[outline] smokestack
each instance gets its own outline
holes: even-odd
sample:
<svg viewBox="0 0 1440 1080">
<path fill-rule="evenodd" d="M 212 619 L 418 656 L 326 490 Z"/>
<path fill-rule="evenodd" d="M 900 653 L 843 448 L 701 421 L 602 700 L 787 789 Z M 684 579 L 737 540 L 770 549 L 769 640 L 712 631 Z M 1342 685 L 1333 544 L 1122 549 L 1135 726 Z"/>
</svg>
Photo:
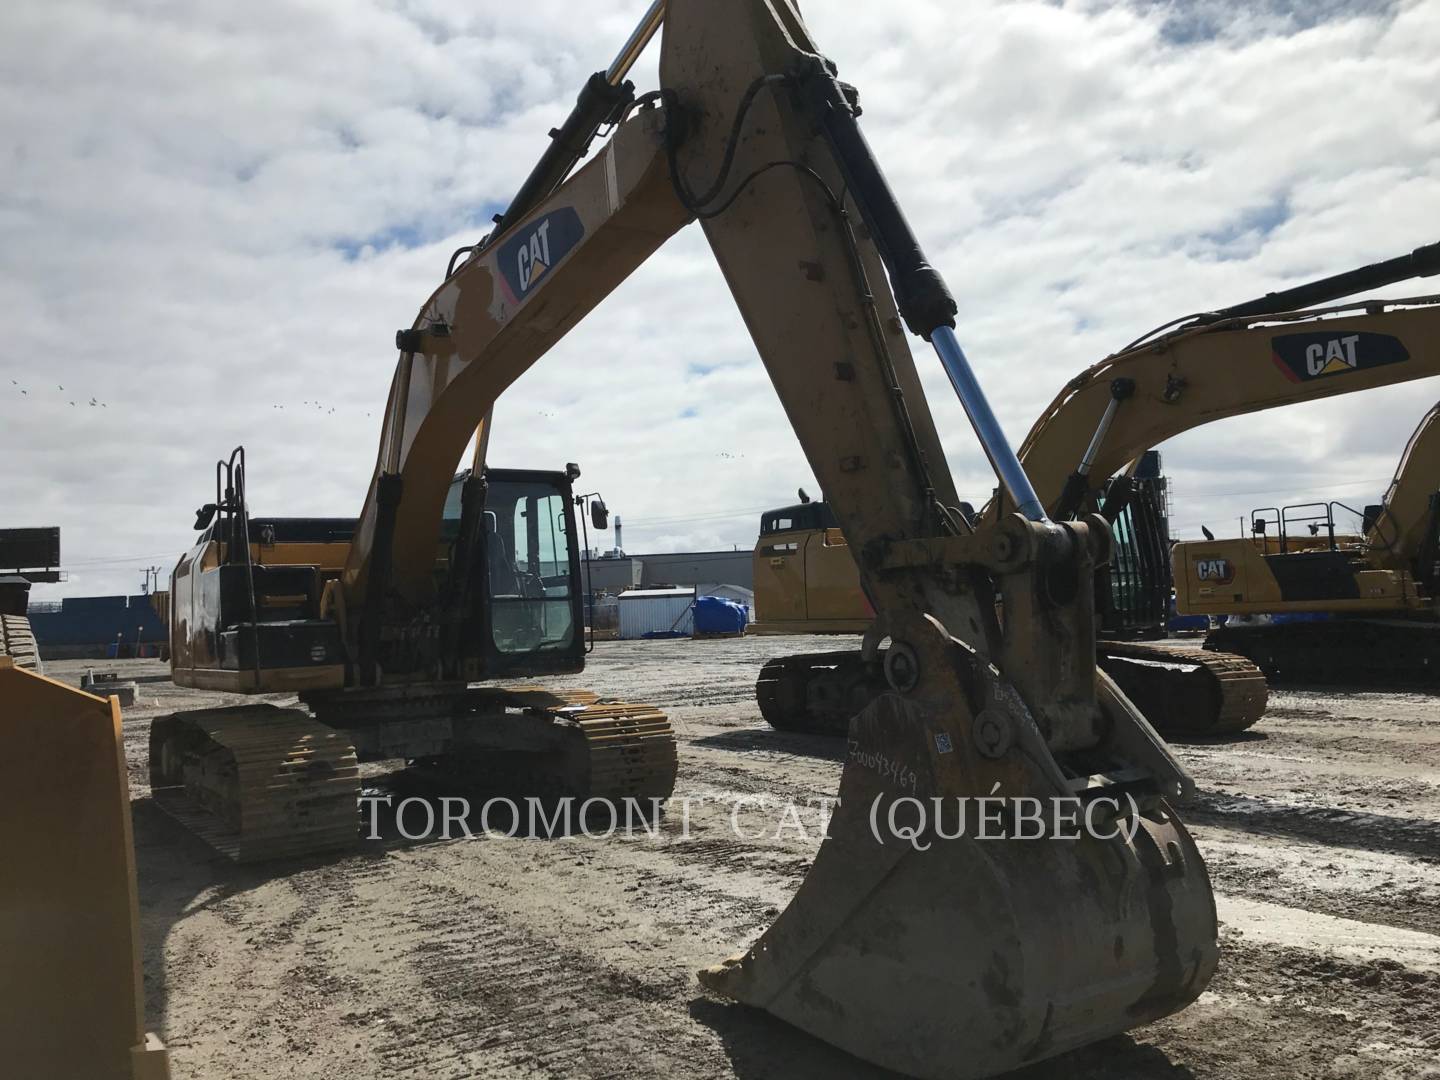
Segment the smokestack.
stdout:
<svg viewBox="0 0 1440 1080">
<path fill-rule="evenodd" d="M 622 532 L 622 522 L 621 517 L 617 514 L 615 518 L 615 546 L 617 555 L 623 555 Z"/>
</svg>

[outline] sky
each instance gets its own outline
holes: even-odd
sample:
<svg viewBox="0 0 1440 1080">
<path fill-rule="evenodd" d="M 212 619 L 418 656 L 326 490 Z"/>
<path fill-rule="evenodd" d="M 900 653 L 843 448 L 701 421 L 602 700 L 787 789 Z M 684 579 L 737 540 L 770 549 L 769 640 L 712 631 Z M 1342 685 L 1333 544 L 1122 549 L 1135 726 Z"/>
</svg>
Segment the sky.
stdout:
<svg viewBox="0 0 1440 1080">
<path fill-rule="evenodd" d="M 168 569 L 192 540 L 193 510 L 213 498 L 213 461 L 244 443 L 254 513 L 355 516 L 365 496 L 395 357 L 393 339 L 440 280 L 452 249 L 477 240 L 519 184 L 590 72 L 606 65 L 644 9 L 643 0 L 531 0 L 522 6 L 421 0 L 6 0 L 0 25 L 0 526 L 61 525 L 67 583 L 36 588 L 36 599 L 139 591 L 144 566 Z M 1423 0 L 982 3 L 977 0 L 813 0 L 801 6 L 817 42 L 862 94 L 863 126 L 919 237 L 959 300 L 958 334 L 1014 443 L 1068 378 L 1157 324 L 1440 241 L 1440 6 Z M 752 547 L 761 511 L 817 489 L 700 232 L 687 227 L 522 378 L 497 405 L 491 463 L 556 469 L 574 460 L 623 521 L 628 552 Z M 1163 445 L 1179 535 L 1234 534 L 1249 507 L 1320 498 L 1377 502 L 1409 433 L 1440 393 L 1427 381 L 1211 424 Z M 982 503 L 995 483 L 936 360 L 918 341 L 914 350 L 962 497 Z M 657 86 L 654 45 L 632 74 L 641 92 Z M 1433 278 L 1383 295 L 1440 291 Z"/>
</svg>

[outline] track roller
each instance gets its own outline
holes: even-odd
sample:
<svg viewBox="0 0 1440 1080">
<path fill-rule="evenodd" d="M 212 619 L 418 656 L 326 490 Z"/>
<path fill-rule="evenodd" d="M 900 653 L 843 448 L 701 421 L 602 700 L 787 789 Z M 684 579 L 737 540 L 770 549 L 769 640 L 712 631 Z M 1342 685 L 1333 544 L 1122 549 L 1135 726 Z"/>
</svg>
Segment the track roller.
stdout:
<svg viewBox="0 0 1440 1080">
<path fill-rule="evenodd" d="M 1209 633 L 1204 647 L 1244 655 L 1277 682 L 1301 685 L 1377 685 L 1389 688 L 1440 689 L 1440 623 L 1419 620 L 1336 618 L 1330 620 L 1259 625 L 1227 625 Z"/>
</svg>

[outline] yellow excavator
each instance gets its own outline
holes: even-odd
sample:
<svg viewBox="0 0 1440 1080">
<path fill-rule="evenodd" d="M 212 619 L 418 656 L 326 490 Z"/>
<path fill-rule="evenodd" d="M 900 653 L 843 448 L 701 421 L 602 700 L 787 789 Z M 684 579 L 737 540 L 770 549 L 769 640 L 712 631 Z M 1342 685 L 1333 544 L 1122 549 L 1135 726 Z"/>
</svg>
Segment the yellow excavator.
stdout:
<svg viewBox="0 0 1440 1080">
<path fill-rule="evenodd" d="M 390 503 L 377 560 L 374 529 L 352 519 L 264 517 L 248 513 L 244 449 L 239 448 L 217 467 L 216 499 L 198 512 L 198 542 L 178 563 L 171 577 L 171 674 L 177 685 L 242 693 L 297 692 L 306 708 L 245 705 L 178 713 L 151 721 L 151 790 L 158 804 L 236 861 L 251 861 L 351 845 L 356 839 L 360 762 L 397 759 L 469 783 L 558 798 L 636 800 L 642 808 L 671 795 L 676 769 L 675 738 L 666 716 L 652 706 L 600 700 L 593 692 L 474 685 L 477 681 L 581 671 L 585 653 L 573 465 L 555 472 L 477 468 L 438 486 L 442 507 L 428 560 L 411 547 L 402 559 L 393 542 L 412 507 L 429 509 L 420 499 Z M 378 472 L 376 488 L 400 489 L 399 473 Z"/>
<path fill-rule="evenodd" d="M 845 537 L 888 644 L 881 666 L 887 687 L 851 719 L 838 807 L 814 865 L 787 908 L 750 949 L 700 975 L 707 988 L 758 1007 L 879 1066 L 934 1080 L 989 1077 L 1166 1016 L 1194 1001 L 1210 981 L 1218 956 L 1214 899 L 1202 858 L 1175 810 L 1194 786 L 1161 738 L 1096 663 L 1095 573 L 1110 558 L 1110 526 L 1100 515 L 1051 516 L 1056 494 L 1036 486 L 1003 435 L 955 334 L 955 301 L 916 240 L 859 127 L 859 93 L 819 51 L 791 0 L 656 0 L 609 69 L 596 75 L 492 235 L 460 253 L 399 344 L 373 481 L 337 567 L 280 552 L 307 541 L 249 516 L 241 455 L 223 462 L 197 547 L 176 569 L 171 607 L 176 678 L 188 684 L 247 692 L 300 691 L 309 707 L 181 717 L 155 725 L 151 776 L 194 807 L 195 821 L 261 856 L 339 843 L 354 820 L 354 759 L 374 752 L 484 764 L 529 755 L 533 782 L 572 775 L 561 760 L 578 747 L 587 783 L 598 758 L 572 704 L 555 695 L 474 686 L 488 677 L 575 669 L 574 504 L 565 473 L 507 473 L 484 466 L 485 420 L 499 394 L 673 234 L 697 218 Z M 972 522 L 962 511 L 909 347 L 907 329 L 933 346 L 1002 484 L 990 514 Z M 996 796 L 1081 806 L 1099 826 L 1065 838 L 1028 838 L 1002 820 L 993 834 L 913 823 L 916 809 Z M 1164 339 L 1173 395 L 1205 399 L 1213 361 L 1180 332 Z M 1165 434 L 1127 429 L 1120 415 L 1092 461 L 1095 476 L 1109 476 Z M 1395 309 L 1367 317 L 1416 353 L 1435 339 L 1433 312 Z M 636 97 L 624 74 L 663 22 L 659 90 Z M 481 434 L 448 543 L 444 510 L 452 472 L 479 426 Z M 1221 321 L 1193 333 L 1235 340 L 1247 363 L 1270 336 Z M 585 166 L 570 173 L 605 124 L 614 130 Z M 662 723 L 655 756 L 673 762 L 673 739 Z M 621 723 L 616 742 L 628 754 L 637 740 Z M 1137 395 L 1159 393 L 1137 371 Z M 665 776 L 648 757 L 639 774 Z M 1073 469 L 1084 448 L 1059 454 Z"/>
<path fill-rule="evenodd" d="M 1440 356 L 1419 336 L 1436 322 L 1435 298 L 1314 308 L 1364 290 L 1440 273 L 1440 245 L 1432 244 L 1403 255 L 1225 308 L 1175 320 L 1071 380 L 1036 422 L 1020 449 L 1020 458 L 1054 518 L 1096 511 L 1113 527 L 1111 561 L 1101 574 L 1099 663 L 1161 732 L 1169 736 L 1215 735 L 1245 730 L 1261 716 L 1268 694 L 1258 652 L 1231 646 L 1232 634 L 1210 635 L 1203 648 L 1135 639 L 1162 635 L 1173 583 L 1160 480 L 1147 453 L 1156 442 L 1223 417 L 1440 374 Z M 759 620 L 754 633 L 865 633 L 862 649 L 787 656 L 767 661 L 757 681 L 757 698 L 766 721 L 778 729 L 843 734 L 849 717 L 883 687 L 883 632 L 857 574 L 855 557 L 827 504 L 808 500 L 763 514 L 754 563 Z M 1391 543 L 1403 561 L 1423 554 L 1423 529 Z M 1413 492 L 1396 503 L 1411 524 L 1422 520 Z M 981 517 L 993 520 L 1006 507 L 1003 490 Z M 1341 349 L 1341 359 L 1315 364 L 1315 351 Z M 1413 447 L 1406 460 L 1426 461 L 1429 451 Z M 1187 606 L 1182 598 L 1181 613 L 1235 608 Z"/>
<path fill-rule="evenodd" d="M 1161 639 L 1167 634 L 1172 596 L 1167 480 L 1159 471 L 1159 451 L 1147 451 L 1125 474 L 1106 480 L 1096 495 L 1096 508 L 1112 527 L 1112 556 L 1097 578 L 1097 662 L 1165 737 L 1217 736 L 1246 730 L 1262 717 L 1269 691 L 1261 670 L 1242 656 Z M 763 513 L 753 560 L 757 620 L 749 630 L 756 634 L 866 634 L 875 614 L 862 589 L 855 562 L 827 504 L 810 500 L 801 490 L 801 503 Z M 869 661 L 856 649 L 775 657 L 764 664 L 756 683 L 757 700 L 763 717 L 778 730 L 843 736 L 850 718 L 872 694 L 883 690 L 882 647 Z"/>
<path fill-rule="evenodd" d="M 1194 786 L 1160 737 L 1095 664 L 1094 570 L 1109 559 L 1104 519 L 1053 520 L 1001 432 L 955 335 L 956 302 L 922 251 L 858 125 L 859 95 L 820 52 L 791 0 L 655 2 L 611 66 L 594 78 L 490 237 L 456 253 L 444 280 L 403 331 L 373 479 L 340 561 L 300 555 L 309 525 L 250 516 L 240 454 L 220 465 L 215 504 L 201 513 L 202 537 L 172 578 L 172 651 L 177 682 L 240 692 L 298 691 L 308 708 L 251 707 L 178 716 L 153 725 L 151 776 L 219 844 L 254 858 L 343 842 L 354 823 L 355 760 L 384 753 L 509 774 L 512 761 L 534 786 L 579 775 L 593 786 L 605 738 L 636 766 L 634 785 L 665 794 L 675 767 L 673 737 L 661 718 L 648 745 L 624 707 L 600 705 L 604 736 L 585 731 L 585 701 L 474 684 L 493 677 L 575 670 L 580 662 L 572 473 L 513 473 L 484 465 L 485 423 L 498 396 L 669 237 L 697 218 L 842 530 L 864 557 L 860 574 L 890 640 L 882 667 L 888 686 L 852 720 L 837 812 L 811 871 L 786 910 L 749 950 L 701 974 L 711 990 L 759 1007 L 873 1063 L 924 1078 L 987 1077 L 1165 1016 L 1194 1000 L 1208 984 L 1218 958 L 1215 904 L 1202 860 L 1173 808 Z M 934 346 L 1009 497 L 1010 510 L 973 525 L 962 513 L 908 344 L 906 328 Z M 1083 805 L 1104 827 L 1059 840 L 871 830 L 921 807 L 995 795 Z M 663 22 L 659 90 L 636 97 L 624 74 Z M 481 434 L 448 541 L 445 508 L 453 467 L 479 427 Z M 570 172 L 605 124 L 614 130 L 584 166 Z"/>
<path fill-rule="evenodd" d="M 1333 501 L 1252 510 L 1249 538 L 1179 542 L 1172 550 L 1178 607 L 1183 613 L 1229 616 L 1224 625 L 1208 635 L 1207 646 L 1245 654 L 1273 678 L 1294 682 L 1440 686 L 1440 407 L 1428 411 L 1408 443 L 1382 502 L 1357 511 Z M 1357 516 L 1362 522 L 1359 536 L 1337 533 L 1336 510 Z"/>
</svg>

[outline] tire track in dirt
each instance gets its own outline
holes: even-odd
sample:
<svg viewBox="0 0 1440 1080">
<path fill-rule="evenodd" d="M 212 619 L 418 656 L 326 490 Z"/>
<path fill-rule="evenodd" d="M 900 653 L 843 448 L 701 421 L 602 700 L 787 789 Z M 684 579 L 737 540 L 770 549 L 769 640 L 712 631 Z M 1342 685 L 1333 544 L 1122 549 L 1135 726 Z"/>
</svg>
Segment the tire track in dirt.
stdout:
<svg viewBox="0 0 1440 1080">
<path fill-rule="evenodd" d="M 1440 860 L 1416 858 L 1379 849 L 1347 851 L 1341 858 L 1331 846 L 1290 836 L 1270 837 L 1253 830 L 1204 824 L 1192 827 L 1215 888 L 1223 893 L 1285 905 L 1296 909 L 1440 935 Z M 1440 954 L 1439 936 L 1435 946 Z"/>
<path fill-rule="evenodd" d="M 1349 964 L 1305 950 L 1252 945 L 1230 933 L 1223 939 L 1220 969 L 1206 994 L 1190 1009 L 1140 1030 L 1139 1036 L 1164 1046 L 1190 1066 L 1186 1075 L 1213 1080 L 1248 1080 L 1277 1076 L 1334 1080 L 1433 1080 L 1440 1037 L 1434 1018 L 1440 1014 L 1440 976 L 1410 972 L 1384 960 L 1368 964 Z"/>
<path fill-rule="evenodd" d="M 687 1073 L 700 1077 L 723 1075 L 701 1064 L 709 1054 L 693 1033 L 679 1031 L 657 1004 L 684 996 L 676 977 L 646 980 L 605 967 L 551 939 L 538 938 L 497 918 L 493 912 L 467 905 L 459 891 L 426 884 L 413 899 L 416 939 L 409 959 L 434 1006 L 422 1018 L 395 1021 L 380 1060 L 389 1076 L 449 1080 L 482 1074 L 495 1077 L 541 1075 L 599 1079 L 618 1075 L 669 1076 Z M 652 1037 L 658 1028 L 668 1028 L 664 1041 Z"/>
</svg>

